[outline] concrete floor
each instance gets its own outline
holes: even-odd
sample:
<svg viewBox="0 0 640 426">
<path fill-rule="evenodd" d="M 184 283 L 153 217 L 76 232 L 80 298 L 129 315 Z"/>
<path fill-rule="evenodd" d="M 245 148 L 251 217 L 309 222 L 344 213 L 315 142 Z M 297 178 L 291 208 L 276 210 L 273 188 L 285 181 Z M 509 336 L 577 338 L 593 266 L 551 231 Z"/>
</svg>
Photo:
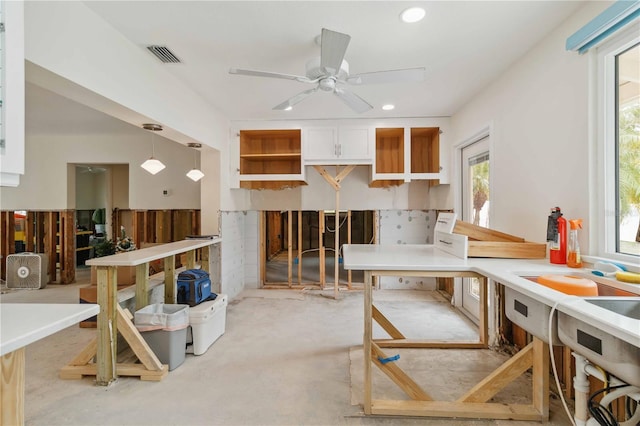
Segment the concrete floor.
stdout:
<svg viewBox="0 0 640 426">
<path fill-rule="evenodd" d="M 362 344 L 363 305 L 361 292 L 341 292 L 339 300 L 332 300 L 333 291 L 249 290 L 228 305 L 226 333 L 201 356 L 187 355 L 185 362 L 160 382 L 143 382 L 135 378 L 121 378 L 109 387 L 95 386 L 92 378 L 77 380 L 60 380 L 57 373 L 95 336 L 95 330 L 71 327 L 26 347 L 26 425 L 412 425 L 427 423 L 437 425 L 528 425 L 540 423 L 479 420 L 454 420 L 364 416 L 362 410 Z M 399 290 L 375 292 L 376 306 L 392 320 L 397 327 L 412 337 L 449 338 L 470 338 L 476 334 L 473 326 L 449 307 L 447 301 L 435 292 Z M 468 389 L 470 375 L 485 374 L 507 356 L 496 352 L 435 350 L 426 358 L 406 350 L 401 353 L 402 365 L 415 379 L 436 396 L 458 395 Z M 78 299 L 78 289 L 83 283 L 65 286 L 51 285 L 41 290 L 14 290 L 2 295 L 3 303 L 75 303 Z M 374 368 L 374 398 L 405 398 L 394 385 Z M 501 401 L 528 399 L 530 378 L 525 375 L 497 397 Z M 552 395 L 550 425 L 570 425 L 556 396 Z M 375 329 L 376 337 L 385 337 L 381 329 Z"/>
</svg>

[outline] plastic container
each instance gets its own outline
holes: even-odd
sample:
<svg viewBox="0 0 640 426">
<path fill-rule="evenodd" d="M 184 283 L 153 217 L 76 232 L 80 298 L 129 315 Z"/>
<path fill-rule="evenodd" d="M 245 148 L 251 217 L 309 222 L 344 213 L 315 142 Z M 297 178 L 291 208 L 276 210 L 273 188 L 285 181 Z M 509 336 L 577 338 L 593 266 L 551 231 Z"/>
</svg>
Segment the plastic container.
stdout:
<svg viewBox="0 0 640 426">
<path fill-rule="evenodd" d="M 598 296 L 598 289 L 597 285 L 594 281 L 584 278 L 567 275 L 545 275 L 538 277 L 537 282 L 540 284 L 566 294 L 581 296 Z"/>
<path fill-rule="evenodd" d="M 189 323 L 189 306 L 177 304 L 151 304 L 135 312 L 134 319 L 136 327 L 162 364 L 167 364 L 170 371 L 181 365 L 185 359 L 185 351 L 187 339 L 187 330 Z"/>
<path fill-rule="evenodd" d="M 578 239 L 578 230 L 582 228 L 582 219 L 573 219 L 569 220 L 570 228 L 569 233 L 569 237 L 567 249 L 567 266 L 575 268 L 581 268 L 582 264 Z"/>
<path fill-rule="evenodd" d="M 548 219 L 547 236 L 547 241 L 550 241 L 550 247 L 549 252 L 550 262 L 556 264 L 566 264 L 567 233 L 566 226 L 566 221 L 562 216 L 561 210 L 559 207 L 551 208 L 551 213 Z"/>
<path fill-rule="evenodd" d="M 204 302 L 189 309 L 189 321 L 190 325 L 187 335 L 187 353 L 192 353 L 195 355 L 200 355 L 206 352 L 211 345 L 225 332 L 226 320 L 227 295 L 219 294 L 215 300 Z"/>
</svg>

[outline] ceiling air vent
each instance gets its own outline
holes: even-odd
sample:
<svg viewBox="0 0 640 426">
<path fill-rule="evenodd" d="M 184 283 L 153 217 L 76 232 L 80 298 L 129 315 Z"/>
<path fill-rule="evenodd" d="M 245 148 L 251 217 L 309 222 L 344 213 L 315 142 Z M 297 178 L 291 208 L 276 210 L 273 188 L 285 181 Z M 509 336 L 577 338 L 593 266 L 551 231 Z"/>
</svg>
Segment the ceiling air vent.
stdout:
<svg viewBox="0 0 640 426">
<path fill-rule="evenodd" d="M 179 63 L 181 62 L 178 57 L 177 57 L 165 46 L 150 45 L 152 46 L 147 46 L 147 49 L 155 55 L 161 62 L 166 63 Z"/>
</svg>

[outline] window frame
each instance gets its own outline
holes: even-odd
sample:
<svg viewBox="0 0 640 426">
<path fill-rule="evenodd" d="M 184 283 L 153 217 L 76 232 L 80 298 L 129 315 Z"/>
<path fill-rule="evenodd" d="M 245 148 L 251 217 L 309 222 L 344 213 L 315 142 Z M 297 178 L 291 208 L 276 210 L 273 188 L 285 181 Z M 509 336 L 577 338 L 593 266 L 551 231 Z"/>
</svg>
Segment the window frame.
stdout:
<svg viewBox="0 0 640 426">
<path fill-rule="evenodd" d="M 596 249 L 591 251 L 599 258 L 613 259 L 634 265 L 638 263 L 638 256 L 617 252 L 619 232 L 616 213 L 618 204 L 617 171 L 618 164 L 617 151 L 618 126 L 617 97 L 617 81 L 616 56 L 640 42 L 640 38 L 634 24 L 589 53 L 591 58 L 591 69 L 595 69 L 595 96 L 590 96 L 592 103 L 590 124 L 595 133 L 592 145 L 591 175 L 592 193 L 597 195 L 590 202 L 596 230 L 590 239 L 590 246 Z"/>
</svg>

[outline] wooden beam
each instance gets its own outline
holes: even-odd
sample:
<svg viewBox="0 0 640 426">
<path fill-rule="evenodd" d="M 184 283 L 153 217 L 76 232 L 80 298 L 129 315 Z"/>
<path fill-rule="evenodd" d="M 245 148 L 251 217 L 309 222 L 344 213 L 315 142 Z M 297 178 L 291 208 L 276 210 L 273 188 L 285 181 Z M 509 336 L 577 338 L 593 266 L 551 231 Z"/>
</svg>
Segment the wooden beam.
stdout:
<svg viewBox="0 0 640 426">
<path fill-rule="evenodd" d="M 394 339 L 405 339 L 405 337 L 385 316 L 374 306 L 372 306 L 372 318 Z"/>
<path fill-rule="evenodd" d="M 534 408 L 540 413 L 545 421 L 549 419 L 549 363 L 550 359 L 549 352 L 549 345 L 536 337 L 534 337 L 532 342 L 533 348 L 533 365 L 532 378 L 533 394 L 532 396 Z M 561 392 L 560 388 L 558 391 Z"/>
<path fill-rule="evenodd" d="M 339 252 L 340 246 L 339 242 L 340 228 L 340 216 L 339 211 L 340 197 L 340 193 L 339 189 L 335 191 L 335 208 L 334 231 L 334 299 L 338 299 L 339 285 Z"/>
<path fill-rule="evenodd" d="M 483 403 L 472 404 L 456 402 L 436 401 L 394 400 L 376 400 L 372 402 L 371 414 L 380 415 L 412 416 L 433 417 L 483 419 L 514 420 L 519 420 L 540 421 L 544 419 L 531 405 L 513 404 Z"/>
<path fill-rule="evenodd" d="M 324 167 L 316 165 L 313 165 L 314 169 L 334 188 L 337 192 L 340 188 L 340 184 L 334 179 L 334 177 L 329 174 Z"/>
<path fill-rule="evenodd" d="M 433 399 L 415 382 L 394 362 L 390 362 L 383 364 L 380 360 L 380 358 L 384 359 L 389 357 L 373 342 L 372 349 L 373 363 L 395 383 L 413 400 L 429 401 Z"/>
<path fill-rule="evenodd" d="M 24 421 L 25 381 L 25 358 L 26 349 L 23 347 L 4 355 L 0 359 L 0 409 L 0 426 L 23 425 Z"/>
<path fill-rule="evenodd" d="M 302 228 L 303 215 L 301 209 L 298 212 L 298 237 L 297 241 L 298 249 L 298 255 L 297 253 L 298 263 L 297 271 L 298 277 L 298 285 L 302 285 L 302 256 L 303 248 L 302 250 L 303 242 L 303 226 Z"/>
<path fill-rule="evenodd" d="M 374 339 L 374 341 L 380 348 L 408 348 L 425 349 L 429 348 L 434 349 L 482 349 L 487 347 L 482 342 L 465 341 L 446 341 L 411 339 Z"/>
<path fill-rule="evenodd" d="M 57 213 L 51 211 L 46 213 L 45 252 L 47 254 L 49 263 L 48 268 L 50 282 L 56 282 L 57 278 L 57 234 L 58 230 L 57 217 Z"/>
<path fill-rule="evenodd" d="M 486 402 L 506 386 L 525 372 L 532 366 L 533 360 L 533 344 L 530 344 L 521 350 L 462 396 L 456 401 L 461 402 L 479 403 Z"/>
<path fill-rule="evenodd" d="M 266 281 L 266 259 L 267 255 L 266 238 L 266 215 L 267 215 L 266 211 L 262 211 L 260 215 L 260 271 L 260 275 L 259 279 L 262 288 L 264 288 Z"/>
<path fill-rule="evenodd" d="M 364 333 L 363 337 L 364 379 L 364 398 L 363 403 L 364 413 L 368 415 L 372 414 L 372 373 L 371 369 L 372 357 L 372 333 L 373 326 L 372 313 L 373 301 L 372 276 L 371 272 L 364 270 Z"/>
<path fill-rule="evenodd" d="M 109 385 L 116 377 L 115 367 L 117 350 L 117 312 L 116 308 L 117 302 L 117 266 L 97 266 L 97 301 L 100 306 L 100 311 L 97 316 L 98 344 L 96 361 L 97 367 L 96 384 L 104 386 Z"/>
<path fill-rule="evenodd" d="M 479 331 L 479 338 L 480 342 L 488 346 L 488 290 L 489 280 L 485 277 L 478 277 L 479 285 L 479 319 L 478 317 L 479 325 L 478 323 Z"/>
<path fill-rule="evenodd" d="M 350 172 L 354 170 L 356 166 L 354 165 L 347 165 L 341 172 L 336 175 L 335 180 L 336 183 L 340 184 Z"/>
<path fill-rule="evenodd" d="M 98 338 L 97 336 L 67 365 L 76 366 L 81 366 L 87 364 L 96 357 L 97 351 Z"/>
<path fill-rule="evenodd" d="M 287 210 L 287 255 L 288 263 L 287 261 L 288 283 L 289 287 L 293 286 L 292 285 L 293 260 L 293 234 L 292 236 L 293 223 L 292 225 L 293 214 L 291 210 Z"/>
<path fill-rule="evenodd" d="M 28 252 L 36 252 L 35 247 L 35 240 L 34 236 L 35 224 L 35 212 L 30 211 L 26 214 L 24 234 L 25 234 L 25 250 Z"/>
<path fill-rule="evenodd" d="M 136 266 L 136 273 L 135 306 L 136 310 L 141 309 L 149 304 L 148 300 L 149 282 L 149 263 L 145 263 Z"/>
<path fill-rule="evenodd" d="M 319 267 L 320 281 L 321 289 L 325 290 L 324 289 L 326 282 L 326 276 L 325 267 L 326 269 L 325 260 L 324 233 L 325 226 L 325 222 L 324 211 L 320 210 L 319 213 Z"/>
<path fill-rule="evenodd" d="M 351 245 L 352 235 L 352 211 L 348 209 L 347 214 L 347 243 Z M 348 277 L 347 285 L 349 290 L 352 290 L 352 271 L 350 268 L 347 273 Z"/>
<path fill-rule="evenodd" d="M 163 366 L 153 351 L 146 342 L 142 336 L 121 307 L 117 304 L 117 319 L 118 329 L 129 345 L 132 350 L 146 369 L 150 370 L 161 371 Z"/>
<path fill-rule="evenodd" d="M 176 303 L 176 296 L 175 292 L 176 286 L 174 278 L 175 270 L 175 256 L 171 255 L 164 258 L 164 266 L 165 304 L 172 304 Z"/>
<path fill-rule="evenodd" d="M 60 213 L 60 228 L 59 232 L 60 260 L 60 284 L 67 284 L 75 282 L 76 245 L 75 234 L 75 210 L 65 210 Z"/>
<path fill-rule="evenodd" d="M 196 260 L 196 255 L 195 257 L 196 251 L 194 250 L 190 250 L 186 252 L 186 268 L 189 269 L 193 269 L 195 268 Z"/>
</svg>

